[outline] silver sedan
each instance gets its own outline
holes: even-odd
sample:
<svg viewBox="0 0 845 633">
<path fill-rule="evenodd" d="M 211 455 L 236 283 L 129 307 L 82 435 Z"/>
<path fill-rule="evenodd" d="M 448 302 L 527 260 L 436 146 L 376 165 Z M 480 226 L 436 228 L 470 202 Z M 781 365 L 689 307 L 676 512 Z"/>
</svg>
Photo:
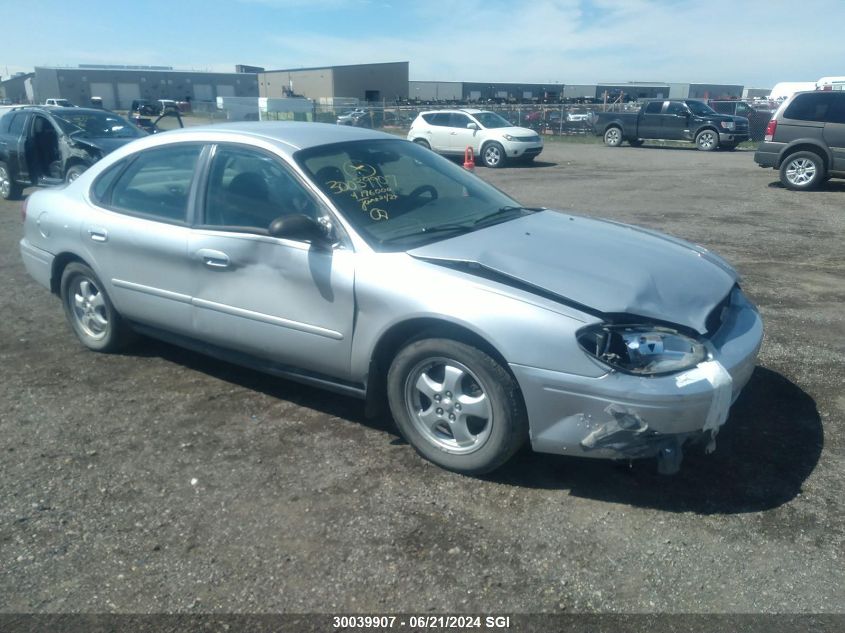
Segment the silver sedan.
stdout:
<svg viewBox="0 0 845 633">
<path fill-rule="evenodd" d="M 386 134 L 356 128 L 306 123 L 245 123 L 179 130 L 136 141 L 104 158 L 66 188 L 35 192 L 26 202 L 21 254 L 31 276 L 60 297 L 72 330 L 87 348 L 104 352 L 119 350 L 140 332 L 277 375 L 365 399 L 371 412 L 386 402 L 401 432 L 422 456 L 443 467 L 463 473 L 487 473 L 504 463 L 528 440 L 535 451 L 614 459 L 657 457 L 661 472 L 677 471 L 685 444 L 699 441 L 711 448 L 731 405 L 751 375 L 762 337 L 762 319 L 740 289 L 737 272 L 721 258 L 697 245 L 640 228 L 541 208 L 527 208 L 453 163 L 419 146 Z"/>
</svg>

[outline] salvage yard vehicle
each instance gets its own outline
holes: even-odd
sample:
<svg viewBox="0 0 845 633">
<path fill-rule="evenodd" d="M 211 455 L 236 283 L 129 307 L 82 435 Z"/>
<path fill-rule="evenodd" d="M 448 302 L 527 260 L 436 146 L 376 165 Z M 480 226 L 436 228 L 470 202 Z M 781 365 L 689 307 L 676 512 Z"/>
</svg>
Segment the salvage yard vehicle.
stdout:
<svg viewBox="0 0 845 633">
<path fill-rule="evenodd" d="M 768 124 L 764 141 L 759 145 L 754 157 L 756 163 L 762 167 L 779 169 L 780 181 L 787 188 L 800 191 L 814 189 L 830 177 L 845 178 L 845 91 L 813 91 L 796 93 L 781 105 Z"/>
<path fill-rule="evenodd" d="M 20 196 L 24 187 L 57 185 L 74 180 L 89 167 L 111 151 L 144 135 L 139 129 L 117 114 L 103 110 L 82 108 L 49 108 L 22 106 L 6 111 L 0 119 L 0 198 L 14 199 Z"/>
<path fill-rule="evenodd" d="M 475 155 L 479 156 L 485 167 L 498 168 L 513 160 L 531 161 L 542 152 L 543 146 L 542 138 L 535 130 L 513 126 L 510 122 L 493 112 L 473 109 L 422 111 L 411 125 L 407 139 L 441 154 L 463 156 L 467 147 L 471 147 Z"/>
<path fill-rule="evenodd" d="M 749 138 L 749 122 L 744 117 L 719 114 L 698 99 L 654 99 L 645 101 L 639 112 L 632 113 L 610 112 L 597 113 L 593 125 L 595 134 L 603 137 L 606 145 L 616 147 L 626 141 L 633 146 L 639 146 L 648 139 L 692 141 L 701 151 L 711 151 L 719 148 L 731 150 Z"/>
<path fill-rule="evenodd" d="M 740 289 L 738 273 L 719 256 L 699 246 L 646 229 L 542 208 L 528 208 L 442 156 L 389 134 L 347 126 L 288 122 L 254 122 L 190 128 L 147 137 L 112 153 L 65 188 L 37 191 L 25 202 L 21 254 L 30 276 L 59 296 L 72 331 L 92 351 L 120 350 L 138 332 L 277 375 L 364 399 L 370 413 L 386 402 L 403 436 L 422 456 L 444 468 L 467 474 L 487 473 L 505 463 L 527 440 L 539 452 L 616 459 L 657 457 L 661 472 L 677 471 L 685 444 L 696 441 L 712 444 L 732 404 L 752 374 L 763 333 L 760 315 Z"/>
</svg>

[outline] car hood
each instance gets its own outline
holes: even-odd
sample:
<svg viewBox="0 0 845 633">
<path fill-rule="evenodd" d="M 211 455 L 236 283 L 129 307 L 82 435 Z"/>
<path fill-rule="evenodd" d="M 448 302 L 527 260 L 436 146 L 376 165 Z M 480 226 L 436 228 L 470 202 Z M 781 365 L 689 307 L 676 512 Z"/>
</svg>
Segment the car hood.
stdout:
<svg viewBox="0 0 845 633">
<path fill-rule="evenodd" d="M 514 126 L 509 127 L 497 128 L 493 130 L 499 135 L 508 134 L 512 136 L 521 136 L 519 137 L 528 136 L 538 136 L 538 133 L 534 130 L 527 128 L 520 127 Z"/>
<path fill-rule="evenodd" d="M 548 210 L 411 250 L 410 255 L 433 263 L 450 266 L 464 265 L 463 270 L 500 281 L 545 294 L 586 311 L 603 315 L 632 315 L 688 327 L 702 334 L 707 332 L 706 321 L 711 311 L 727 296 L 738 279 L 736 271 L 720 257 L 697 245 L 653 231 L 605 220 L 593 219 Z"/>
</svg>

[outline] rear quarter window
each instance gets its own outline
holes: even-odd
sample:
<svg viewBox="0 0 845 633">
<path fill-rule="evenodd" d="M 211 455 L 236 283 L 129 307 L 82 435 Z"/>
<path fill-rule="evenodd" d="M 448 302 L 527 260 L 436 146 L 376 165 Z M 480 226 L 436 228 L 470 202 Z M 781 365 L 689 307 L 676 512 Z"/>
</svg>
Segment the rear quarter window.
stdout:
<svg viewBox="0 0 845 633">
<path fill-rule="evenodd" d="M 828 92 L 817 92 L 798 95 L 793 102 L 789 105 L 784 113 L 784 118 L 803 121 L 825 122 L 829 121 L 833 106 L 835 94 Z"/>
</svg>

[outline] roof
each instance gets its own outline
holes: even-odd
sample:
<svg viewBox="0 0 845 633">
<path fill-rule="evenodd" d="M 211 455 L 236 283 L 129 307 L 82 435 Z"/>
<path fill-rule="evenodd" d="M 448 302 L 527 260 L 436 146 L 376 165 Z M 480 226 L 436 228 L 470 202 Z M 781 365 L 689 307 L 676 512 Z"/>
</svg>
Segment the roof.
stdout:
<svg viewBox="0 0 845 633">
<path fill-rule="evenodd" d="M 331 70 L 341 68 L 346 68 L 372 66 L 404 64 L 409 64 L 409 61 L 394 61 L 390 62 L 378 62 L 359 64 L 350 64 L 315 67 L 290 68 L 265 70 L 256 74 L 265 74 L 283 72 L 316 71 L 314 70 Z"/>
<path fill-rule="evenodd" d="M 332 124 L 285 121 L 264 121 L 262 122 L 235 122 L 191 127 L 169 131 L 151 138 L 173 139 L 178 136 L 187 138 L 202 137 L 212 143 L 216 137 L 235 135 L 243 135 L 271 142 L 288 153 L 317 146 L 335 143 L 363 140 L 403 140 L 395 135 L 363 128 Z"/>
</svg>

